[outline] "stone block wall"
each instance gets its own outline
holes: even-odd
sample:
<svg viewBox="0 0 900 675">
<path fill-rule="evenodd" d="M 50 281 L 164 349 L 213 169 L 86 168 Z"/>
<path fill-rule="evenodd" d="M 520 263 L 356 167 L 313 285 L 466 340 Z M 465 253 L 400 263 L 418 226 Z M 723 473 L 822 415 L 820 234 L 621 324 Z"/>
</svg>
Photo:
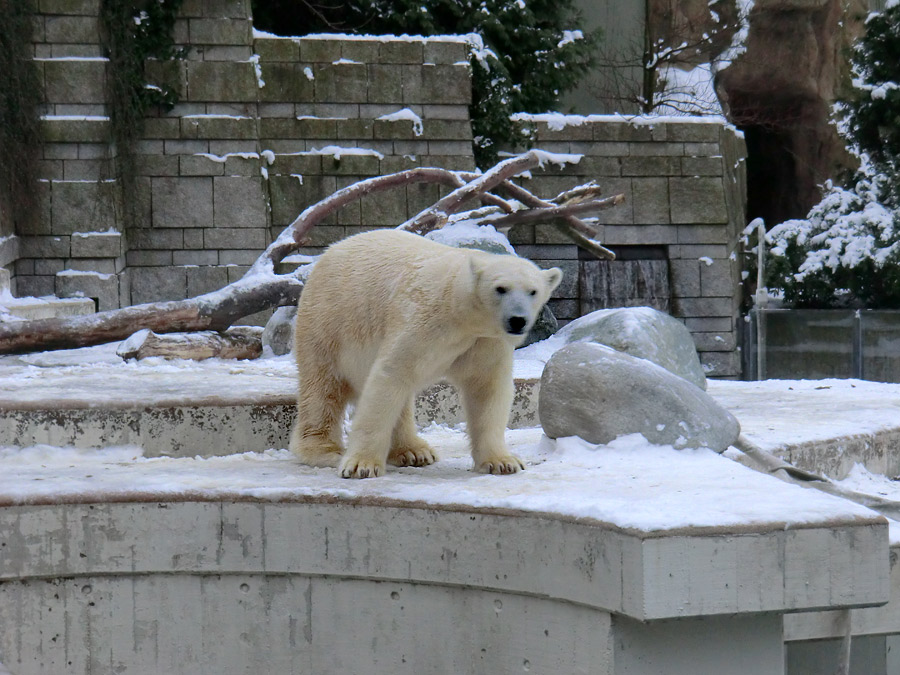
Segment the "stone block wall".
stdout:
<svg viewBox="0 0 900 675">
<path fill-rule="evenodd" d="M 101 310 L 150 301 L 179 299 L 216 289 L 240 277 L 265 246 L 307 206 L 360 179 L 422 165 L 472 170 L 474 166 L 468 108 L 472 96 L 466 44 L 455 38 L 294 39 L 254 34 L 248 0 L 186 0 L 175 27 L 175 42 L 190 48 L 184 62 L 150 65 L 150 81 L 163 79 L 177 88 L 180 102 L 171 111 L 156 111 L 147 121 L 137 149 L 136 193 L 124 195 L 116 180 L 105 89 L 108 63 L 97 40 L 99 0 L 42 0 L 36 23 L 35 61 L 44 89 L 43 131 L 45 143 L 41 160 L 42 217 L 37 230 L 19 233 L 14 273 L 20 295 L 92 296 Z M 309 243 L 312 252 L 359 230 L 398 224 L 437 199 L 439 189 L 427 185 L 370 197 L 338 213 L 313 231 Z M 134 208 L 135 219 L 127 228 L 124 207 Z M 405 109 L 407 119 L 379 119 Z"/>
<path fill-rule="evenodd" d="M 524 181 L 524 185 L 543 197 L 551 197 L 575 186 L 595 180 L 606 195 L 625 194 L 625 204 L 600 213 L 600 242 L 616 251 L 620 260 L 604 264 L 573 245 L 551 225 L 516 228 L 509 234 L 518 251 L 544 265 L 560 265 L 567 274 L 559 297 L 550 302 L 561 319 L 571 319 L 598 308 L 591 285 L 596 278 L 596 266 L 605 266 L 612 271 L 640 260 L 668 261 L 669 314 L 683 320 L 693 335 L 705 369 L 710 376 L 737 377 L 741 372 L 738 348 L 740 287 L 739 235 L 743 225 L 746 186 L 744 160 L 746 154 L 742 135 L 716 120 L 667 118 L 629 120 L 616 116 L 522 116 L 522 120 L 534 130 L 535 146 L 550 152 L 583 155 L 579 161 L 560 168 L 549 163 L 545 170 Z M 639 298 L 646 279 L 638 279 L 634 290 Z"/>
<path fill-rule="evenodd" d="M 115 179 L 117 157 L 110 140 L 106 87 L 108 62 L 98 41 L 99 0 L 40 0 L 35 25 L 34 57 L 44 92 L 40 195 L 41 215 L 33 231 L 0 236 L 0 264 L 9 267 L 17 294 L 93 297 L 99 309 L 192 296 L 217 289 L 240 277 L 265 246 L 307 206 L 356 181 L 416 166 L 474 170 L 470 119 L 471 77 L 466 44 L 459 38 L 328 37 L 281 38 L 253 31 L 248 0 L 185 0 L 175 28 L 175 42 L 189 48 L 185 61 L 148 65 L 151 82 L 164 80 L 177 88 L 180 102 L 170 111 L 156 110 L 148 117 L 136 153 L 136 187 L 127 194 Z M 552 152 L 584 155 L 578 163 L 534 172 L 524 183 L 545 198 L 594 179 L 610 194 L 624 192 L 626 204 L 601 214 L 601 241 L 616 250 L 621 260 L 609 264 L 591 258 L 547 224 L 514 229 L 510 235 L 519 252 L 545 266 L 561 266 L 567 275 L 550 304 L 562 323 L 605 305 L 597 291 L 610 271 L 628 280 L 639 303 L 656 304 L 684 321 L 695 337 L 704 364 L 711 375 L 738 376 L 737 337 L 739 266 L 735 254 L 739 230 L 744 226 L 743 140 L 716 121 L 665 119 L 631 122 L 620 117 L 522 116 L 533 129 L 535 146 Z M 311 232 L 305 253 L 315 253 L 334 241 L 364 229 L 395 226 L 439 198 L 440 188 L 429 184 L 370 196 L 330 217 Z"/>
</svg>

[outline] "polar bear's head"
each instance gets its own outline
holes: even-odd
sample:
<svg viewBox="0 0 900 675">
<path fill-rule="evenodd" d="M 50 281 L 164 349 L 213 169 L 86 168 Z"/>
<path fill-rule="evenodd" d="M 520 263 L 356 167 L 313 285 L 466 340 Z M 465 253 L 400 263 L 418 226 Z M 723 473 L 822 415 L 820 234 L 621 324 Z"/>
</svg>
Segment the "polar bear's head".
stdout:
<svg viewBox="0 0 900 675">
<path fill-rule="evenodd" d="M 562 279 L 562 271 L 558 268 L 543 270 L 530 261 L 511 255 L 500 255 L 484 254 L 471 258 L 471 266 L 475 279 L 475 291 L 481 303 L 490 313 L 496 322 L 493 327 L 500 335 L 521 341 L 527 335 L 543 306 Z"/>
</svg>

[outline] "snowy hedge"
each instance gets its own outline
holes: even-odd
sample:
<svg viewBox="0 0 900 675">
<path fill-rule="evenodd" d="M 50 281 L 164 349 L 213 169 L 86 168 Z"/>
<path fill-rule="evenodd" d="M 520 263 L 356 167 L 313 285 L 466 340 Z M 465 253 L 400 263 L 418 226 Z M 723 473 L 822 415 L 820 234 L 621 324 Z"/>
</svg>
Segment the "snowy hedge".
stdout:
<svg viewBox="0 0 900 675">
<path fill-rule="evenodd" d="M 859 306 L 873 308 L 900 308 L 900 83 L 900 0 L 889 0 L 884 12 L 871 14 L 866 22 L 866 32 L 852 53 L 854 95 L 835 106 L 839 130 L 861 161 L 861 167 L 843 187 L 827 182 L 823 200 L 813 207 L 805 219 L 787 221 L 771 229 L 766 237 L 770 250 L 767 283 L 770 288 L 781 290 L 787 303 L 800 307 Z"/>
</svg>

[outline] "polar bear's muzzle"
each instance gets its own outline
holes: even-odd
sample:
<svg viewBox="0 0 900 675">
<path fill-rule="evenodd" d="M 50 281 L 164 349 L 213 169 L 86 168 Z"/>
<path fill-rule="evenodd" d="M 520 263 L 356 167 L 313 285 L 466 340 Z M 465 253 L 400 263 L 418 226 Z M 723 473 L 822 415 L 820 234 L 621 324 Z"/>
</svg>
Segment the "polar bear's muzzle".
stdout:
<svg viewBox="0 0 900 675">
<path fill-rule="evenodd" d="M 507 319 L 506 331 L 513 335 L 522 335 L 525 331 L 526 327 L 528 324 L 528 318 L 524 316 L 512 316 Z"/>
</svg>

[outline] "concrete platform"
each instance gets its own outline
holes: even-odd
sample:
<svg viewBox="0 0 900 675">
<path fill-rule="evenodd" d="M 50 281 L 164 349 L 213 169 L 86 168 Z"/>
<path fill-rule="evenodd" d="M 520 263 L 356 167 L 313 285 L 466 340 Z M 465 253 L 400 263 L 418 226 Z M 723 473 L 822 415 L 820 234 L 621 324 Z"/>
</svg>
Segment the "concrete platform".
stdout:
<svg viewBox="0 0 900 675">
<path fill-rule="evenodd" d="M 600 448 L 543 440 L 536 423 L 536 381 L 524 363 L 509 441 L 529 469 L 512 477 L 472 474 L 463 432 L 434 426 L 424 432 L 441 453 L 441 462 L 423 469 L 394 469 L 378 480 L 346 481 L 329 469 L 302 467 L 284 450 L 292 412 L 294 378 L 289 358 L 233 363 L 123 363 L 98 349 L 98 363 L 59 353 L 0 359 L 0 447 L 0 464 L 0 661 L 15 675 L 113 672 L 278 673 L 447 673 L 760 674 L 785 673 L 785 645 L 837 637 L 837 615 L 850 607 L 857 635 L 900 632 L 890 598 L 898 592 L 897 556 L 889 554 L 888 522 L 876 513 L 842 499 L 779 481 L 707 451 L 673 451 L 630 436 Z M 755 443 L 783 453 L 855 436 L 841 451 L 865 456 L 872 440 L 897 432 L 900 391 L 833 381 L 825 383 L 711 383 L 710 393 L 734 411 Z M 452 392 L 440 387 L 419 399 L 419 418 L 452 422 L 460 418 Z M 888 462 L 888 443 L 869 463 Z M 71 449 L 25 448 L 42 443 Z"/>
</svg>

